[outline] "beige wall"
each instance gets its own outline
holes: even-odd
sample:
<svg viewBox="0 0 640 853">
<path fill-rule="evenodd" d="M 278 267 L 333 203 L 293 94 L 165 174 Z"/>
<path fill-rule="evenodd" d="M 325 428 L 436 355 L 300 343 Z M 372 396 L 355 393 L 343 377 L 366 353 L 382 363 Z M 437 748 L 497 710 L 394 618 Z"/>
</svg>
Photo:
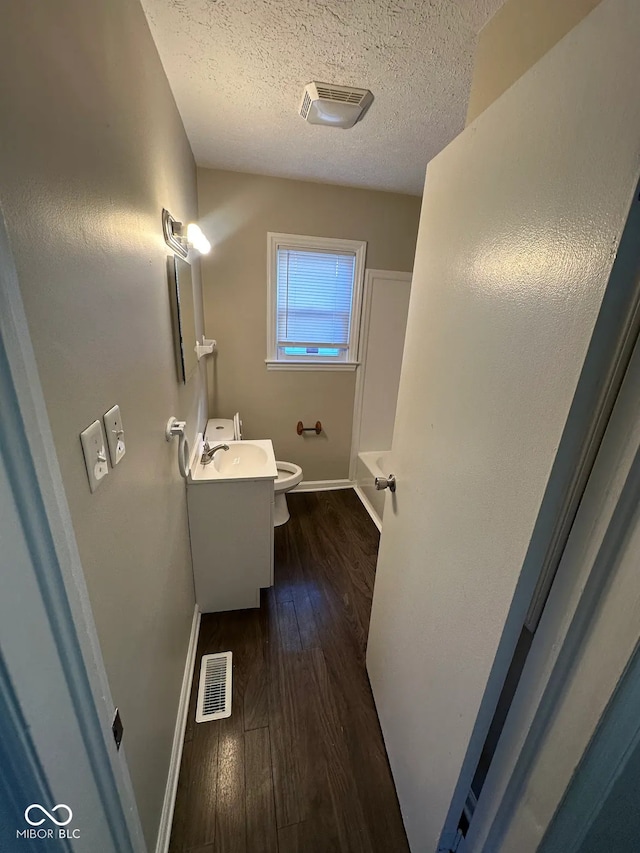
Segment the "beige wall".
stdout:
<svg viewBox="0 0 640 853">
<path fill-rule="evenodd" d="M 0 190 L 62 474 L 114 701 L 120 708 L 124 725 L 124 747 L 148 844 L 155 845 L 194 603 L 184 485 L 177 474 L 176 447 L 166 443 L 163 432 L 169 415 L 189 417 L 193 429 L 204 399 L 205 370 L 185 387 L 176 382 L 166 268 L 167 251 L 161 236 L 161 209 L 164 204 L 179 218 L 196 216 L 195 164 L 139 2 L 135 0 L 62 0 L 53 4 L 29 0 L 5 0 L 0 31 Z M 126 433 L 127 455 L 93 496 L 89 490 L 78 433 L 115 403 L 120 405 Z"/>
<path fill-rule="evenodd" d="M 505 4 L 487 24 L 480 33 L 476 52 L 474 72 L 467 116 L 467 125 L 471 122 L 505 91 L 596 6 L 601 0 L 508 0 Z"/>
<path fill-rule="evenodd" d="M 218 341 L 218 355 L 210 373 L 210 414 L 225 418 L 240 409 L 246 437 L 273 439 L 277 458 L 302 465 L 305 480 L 339 479 L 348 477 L 355 381 L 355 372 L 268 372 L 266 368 L 267 256 L 267 231 L 363 240 L 368 242 L 366 267 L 402 271 L 412 270 L 420 206 L 419 197 L 198 168 L 198 192 L 201 224 L 215 248 L 203 262 L 203 284 L 206 333 Z M 325 430 L 321 436 L 298 437 L 295 430 L 298 419 L 310 426 L 320 419 Z"/>
</svg>

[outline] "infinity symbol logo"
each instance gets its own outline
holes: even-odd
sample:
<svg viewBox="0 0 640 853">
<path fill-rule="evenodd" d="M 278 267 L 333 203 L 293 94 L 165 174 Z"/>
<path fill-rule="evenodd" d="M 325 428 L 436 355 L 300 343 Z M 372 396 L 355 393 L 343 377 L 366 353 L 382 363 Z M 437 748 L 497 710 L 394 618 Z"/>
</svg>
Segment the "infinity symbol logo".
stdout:
<svg viewBox="0 0 640 853">
<path fill-rule="evenodd" d="M 72 811 L 70 807 L 64 804 L 58 804 L 53 807 L 50 812 L 39 804 L 31 804 L 25 810 L 24 815 L 26 822 L 35 827 L 42 825 L 47 817 L 55 824 L 60 827 L 64 827 L 70 823 L 73 817 Z M 52 814 L 61 809 L 66 810 L 68 817 L 64 820 L 59 820 Z M 29 815 L 32 810 L 39 810 L 45 816 L 37 820 L 32 820 Z"/>
</svg>

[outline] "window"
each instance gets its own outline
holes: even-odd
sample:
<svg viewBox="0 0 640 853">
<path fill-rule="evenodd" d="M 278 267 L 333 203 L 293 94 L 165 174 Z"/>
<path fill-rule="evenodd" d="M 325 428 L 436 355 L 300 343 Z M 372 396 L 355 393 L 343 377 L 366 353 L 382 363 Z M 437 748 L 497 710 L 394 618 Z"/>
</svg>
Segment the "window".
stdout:
<svg viewBox="0 0 640 853">
<path fill-rule="evenodd" d="M 315 370 L 335 369 L 352 370 L 356 368 L 360 310 L 364 272 L 366 242 L 268 233 L 268 283 L 269 291 L 267 368 L 272 369 Z"/>
</svg>

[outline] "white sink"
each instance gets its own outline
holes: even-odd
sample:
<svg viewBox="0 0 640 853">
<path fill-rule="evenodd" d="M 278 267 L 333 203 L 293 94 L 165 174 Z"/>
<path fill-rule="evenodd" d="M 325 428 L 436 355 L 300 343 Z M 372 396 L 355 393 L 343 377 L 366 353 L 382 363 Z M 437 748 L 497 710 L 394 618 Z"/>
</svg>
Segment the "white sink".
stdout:
<svg viewBox="0 0 640 853">
<path fill-rule="evenodd" d="M 272 444 L 270 440 L 227 441 L 228 450 L 221 449 L 217 450 L 211 462 L 204 466 L 201 461 L 201 450 L 191 469 L 190 478 L 191 483 L 205 483 L 244 480 L 252 480 L 275 479 L 277 475 L 277 468 Z"/>
<path fill-rule="evenodd" d="M 246 441 L 233 445 L 226 445 L 229 450 L 219 449 L 213 457 L 212 463 L 217 471 L 223 474 L 231 474 L 235 476 L 243 476 L 264 468 L 268 460 L 267 452 L 261 447 Z"/>
</svg>

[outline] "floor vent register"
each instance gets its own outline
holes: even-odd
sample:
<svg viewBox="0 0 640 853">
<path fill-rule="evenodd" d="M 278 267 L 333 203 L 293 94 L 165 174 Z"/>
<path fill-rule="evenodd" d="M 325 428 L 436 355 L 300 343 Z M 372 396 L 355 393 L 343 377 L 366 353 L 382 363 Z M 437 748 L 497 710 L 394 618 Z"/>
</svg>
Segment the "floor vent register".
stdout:
<svg viewBox="0 0 640 853">
<path fill-rule="evenodd" d="M 231 713 L 232 681 L 232 651 L 202 656 L 196 711 L 196 723 L 230 717 Z"/>
</svg>

